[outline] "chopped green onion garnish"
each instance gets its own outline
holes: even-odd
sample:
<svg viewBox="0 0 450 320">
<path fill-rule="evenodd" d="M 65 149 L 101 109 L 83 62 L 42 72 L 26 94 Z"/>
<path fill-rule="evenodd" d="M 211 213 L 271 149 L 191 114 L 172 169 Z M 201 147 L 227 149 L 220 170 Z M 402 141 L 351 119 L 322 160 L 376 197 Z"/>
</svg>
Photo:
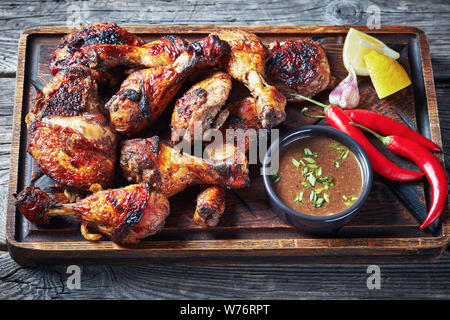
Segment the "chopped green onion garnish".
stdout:
<svg viewBox="0 0 450 320">
<path fill-rule="evenodd" d="M 349 154 L 349 150 L 344 151 L 341 155 L 340 158 L 341 159 L 345 160 L 348 156 Z"/>
<path fill-rule="evenodd" d="M 303 157 L 304 160 L 310 163 L 315 163 L 315 160 L 309 157 Z"/>
<path fill-rule="evenodd" d="M 323 196 L 324 200 L 328 203 L 329 203 L 329 195 L 326 193 L 324 193 Z"/>
<path fill-rule="evenodd" d="M 302 170 L 302 176 L 303 176 L 308 173 L 308 168 L 306 167 L 305 166 Z"/>
<path fill-rule="evenodd" d="M 309 188 L 310 187 L 312 186 L 308 183 L 309 182 L 303 181 L 301 184 L 305 187 Z"/>
<path fill-rule="evenodd" d="M 325 183 L 328 184 L 328 177 L 321 177 L 317 179 L 320 183 L 325 184 Z"/>
<path fill-rule="evenodd" d="M 314 174 L 309 174 L 307 178 L 308 181 L 311 185 L 312 186 L 314 187 L 316 183 L 316 176 L 315 178 Z"/>
<path fill-rule="evenodd" d="M 321 187 L 316 189 L 315 190 L 316 194 L 319 194 L 323 192 L 324 190 L 325 189 Z"/>
<path fill-rule="evenodd" d="M 276 183 L 280 181 L 281 177 L 276 173 L 270 176 L 270 177 L 273 183 Z"/>
<path fill-rule="evenodd" d="M 304 154 L 307 156 L 312 156 L 313 154 L 313 152 L 307 147 L 305 147 L 304 150 Z"/>
<path fill-rule="evenodd" d="M 342 197 L 346 202 L 348 199 L 349 198 L 345 195 L 343 195 Z"/>
<path fill-rule="evenodd" d="M 299 168 L 301 165 L 299 161 L 298 161 L 294 158 L 292 158 L 292 162 L 295 167 Z"/>
<path fill-rule="evenodd" d="M 347 206 L 350 206 L 354 203 L 350 202 L 345 202 L 343 203 Z"/>
<path fill-rule="evenodd" d="M 339 160 L 334 160 L 334 166 L 337 168 L 341 167 L 340 166 Z"/>
<path fill-rule="evenodd" d="M 318 175 L 318 177 L 322 175 L 322 167 L 319 167 L 316 171 L 315 173 L 317 177 Z"/>
<path fill-rule="evenodd" d="M 316 208 L 320 208 L 323 204 L 324 202 L 324 198 L 318 198 L 315 202 L 315 206 Z"/>
<path fill-rule="evenodd" d="M 318 165 L 314 164 L 307 164 L 307 167 L 311 169 L 315 169 L 319 168 Z"/>
<path fill-rule="evenodd" d="M 351 196 L 350 200 L 353 201 L 355 201 L 359 198 L 355 196 Z"/>
<path fill-rule="evenodd" d="M 344 151 L 345 149 L 345 148 L 339 145 L 333 144 L 335 145 L 330 145 L 330 148 L 332 148 L 339 151 Z"/>
<path fill-rule="evenodd" d="M 303 198 L 303 196 L 304 192 L 302 190 L 300 193 L 299 191 L 296 195 L 296 197 L 294 201 L 297 202 L 302 202 Z"/>
</svg>

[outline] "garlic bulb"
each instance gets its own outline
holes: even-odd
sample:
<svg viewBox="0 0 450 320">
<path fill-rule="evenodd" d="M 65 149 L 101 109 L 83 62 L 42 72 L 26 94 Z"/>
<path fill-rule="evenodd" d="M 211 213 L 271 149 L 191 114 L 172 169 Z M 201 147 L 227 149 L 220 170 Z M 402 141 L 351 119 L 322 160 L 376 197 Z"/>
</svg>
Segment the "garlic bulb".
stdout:
<svg viewBox="0 0 450 320">
<path fill-rule="evenodd" d="M 351 65 L 348 76 L 343 80 L 339 84 L 329 95 L 329 100 L 330 104 L 337 105 L 344 109 L 348 109 L 355 108 L 359 103 L 360 98 L 358 86 L 357 77 Z"/>
</svg>

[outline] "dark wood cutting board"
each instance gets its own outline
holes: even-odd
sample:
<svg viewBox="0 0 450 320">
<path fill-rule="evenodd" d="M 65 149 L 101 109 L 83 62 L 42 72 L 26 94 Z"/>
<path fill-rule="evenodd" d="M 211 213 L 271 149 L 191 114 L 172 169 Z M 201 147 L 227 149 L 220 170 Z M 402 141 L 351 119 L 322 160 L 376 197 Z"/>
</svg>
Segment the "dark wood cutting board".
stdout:
<svg viewBox="0 0 450 320">
<path fill-rule="evenodd" d="M 37 226 L 28 222 L 16 211 L 14 195 L 30 183 L 38 170 L 34 161 L 26 152 L 27 134 L 24 118 L 30 109 L 35 90 L 32 83 L 44 84 L 51 79 L 48 67 L 50 56 L 62 36 L 74 30 L 68 27 L 40 27 L 26 30 L 20 39 L 14 114 L 14 121 L 7 217 L 7 235 L 10 254 L 18 263 L 26 265 L 52 264 L 169 263 L 310 263 L 416 261 L 432 260 L 440 256 L 448 243 L 450 228 L 448 206 L 441 219 L 428 230 L 420 230 L 418 227 L 425 214 L 430 192 L 428 185 L 423 182 L 401 184 L 389 182 L 376 176 L 371 194 L 358 216 L 333 236 L 318 237 L 303 233 L 282 222 L 269 207 L 258 165 L 251 166 L 251 188 L 227 191 L 226 210 L 218 226 L 213 228 L 198 227 L 192 220 L 198 187 L 192 187 L 170 199 L 171 213 L 162 231 L 136 245 L 123 247 L 108 241 L 88 242 L 81 237 L 78 224 L 58 218 L 50 226 Z M 360 26 L 354 26 L 360 30 L 371 33 L 401 54 L 400 62 L 410 74 L 412 85 L 389 97 L 379 100 L 368 77 L 358 77 L 361 99 L 360 106 L 389 116 L 401 122 L 406 120 L 440 146 L 441 141 L 435 92 L 428 43 L 424 32 L 414 27 L 384 26 L 379 30 L 369 30 Z M 339 83 L 347 74 L 342 62 L 342 46 L 349 26 L 278 26 L 274 27 L 240 27 L 260 36 L 265 43 L 277 40 L 312 38 L 320 42 L 326 51 L 330 63 L 332 75 Z M 129 26 L 125 28 L 150 42 L 166 34 L 176 34 L 193 41 L 219 28 L 215 26 Z M 279 127 L 282 132 L 315 122 L 300 115 L 303 106 L 314 107 L 306 103 L 287 105 L 287 120 Z M 385 153 L 401 166 L 417 169 L 414 165 L 391 154 Z M 328 90 L 315 98 L 327 103 Z"/>
</svg>

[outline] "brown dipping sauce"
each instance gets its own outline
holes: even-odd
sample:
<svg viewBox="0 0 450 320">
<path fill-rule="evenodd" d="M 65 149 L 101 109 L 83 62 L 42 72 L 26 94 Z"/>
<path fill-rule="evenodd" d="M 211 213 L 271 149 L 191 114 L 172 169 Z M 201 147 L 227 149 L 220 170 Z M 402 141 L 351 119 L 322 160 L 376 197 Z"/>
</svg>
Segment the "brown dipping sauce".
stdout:
<svg viewBox="0 0 450 320">
<path fill-rule="evenodd" d="M 271 176 L 273 188 L 280 199 L 291 208 L 301 213 L 314 216 L 325 216 L 339 213 L 352 206 L 361 195 L 363 187 L 363 180 L 361 166 L 355 155 L 345 146 L 333 139 L 321 136 L 313 136 L 300 139 L 291 143 L 280 151 L 280 164 L 278 174 Z"/>
</svg>

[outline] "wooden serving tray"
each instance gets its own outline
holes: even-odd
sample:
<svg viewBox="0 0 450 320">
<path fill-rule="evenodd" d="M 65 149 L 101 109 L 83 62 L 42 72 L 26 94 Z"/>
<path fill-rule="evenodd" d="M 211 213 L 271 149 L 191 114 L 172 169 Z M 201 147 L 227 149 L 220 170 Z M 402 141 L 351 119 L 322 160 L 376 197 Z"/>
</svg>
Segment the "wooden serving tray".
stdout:
<svg viewBox="0 0 450 320">
<path fill-rule="evenodd" d="M 45 83 L 51 79 L 48 68 L 50 56 L 62 36 L 75 29 L 67 27 L 44 27 L 27 29 L 20 37 L 14 115 L 14 120 L 7 217 L 7 235 L 10 254 L 19 264 L 30 265 L 48 264 L 173 263 L 322 263 L 411 261 L 424 261 L 439 258 L 448 243 L 450 231 L 450 217 L 448 207 L 439 221 L 426 231 L 418 230 L 419 222 L 426 214 L 426 205 L 430 190 L 424 182 L 397 184 L 376 177 L 370 197 L 357 217 L 333 236 L 319 237 L 300 232 L 279 220 L 269 207 L 258 165 L 251 167 L 251 188 L 227 191 L 227 208 L 218 226 L 210 229 L 196 226 L 192 221 L 198 187 L 192 187 L 170 199 L 172 211 L 163 230 L 157 235 L 148 238 L 136 245 L 123 247 L 108 241 L 88 242 L 81 237 L 78 226 L 63 220 L 57 220 L 49 226 L 41 227 L 29 223 L 16 211 L 14 195 L 28 185 L 37 169 L 33 159 L 26 153 L 27 133 L 24 117 L 30 109 L 35 90 L 31 82 Z M 360 106 L 388 115 L 399 121 L 410 119 L 410 123 L 440 146 L 441 143 L 438 114 L 428 43 L 423 31 L 414 27 L 396 26 L 384 26 L 379 30 L 370 30 L 360 26 L 354 27 L 372 34 L 402 54 L 400 61 L 410 74 L 412 85 L 389 97 L 379 101 L 368 77 L 359 77 L 361 99 Z M 258 34 L 264 42 L 311 37 L 322 44 L 328 56 L 333 76 L 340 82 L 347 74 L 341 59 L 343 42 L 350 26 L 307 26 L 271 27 L 239 27 Z M 215 26 L 131 26 L 125 28 L 149 41 L 167 34 L 176 34 L 189 40 L 195 40 L 219 28 Z M 301 107 L 307 104 L 287 105 L 287 120 L 279 127 L 282 132 L 314 121 L 300 116 Z M 401 166 L 415 168 L 412 164 L 389 154 Z M 317 97 L 321 101 L 327 101 L 328 90 Z"/>
</svg>

